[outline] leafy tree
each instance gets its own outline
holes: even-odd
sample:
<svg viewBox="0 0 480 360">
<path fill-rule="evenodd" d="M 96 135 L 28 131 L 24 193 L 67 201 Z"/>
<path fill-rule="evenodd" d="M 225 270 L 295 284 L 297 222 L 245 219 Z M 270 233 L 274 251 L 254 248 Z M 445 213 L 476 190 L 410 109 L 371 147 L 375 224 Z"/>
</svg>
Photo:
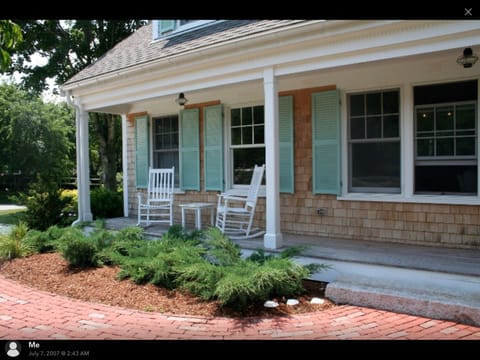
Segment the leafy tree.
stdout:
<svg viewBox="0 0 480 360">
<path fill-rule="evenodd" d="M 64 103 L 59 104 L 45 103 L 37 96 L 31 95 L 12 84 L 1 84 L 0 89 L 0 169 L 4 173 L 20 173 L 25 176 L 32 177 L 38 176 L 46 181 L 60 182 L 63 177 L 73 173 L 75 156 L 74 145 L 74 117 L 73 110 Z"/>
<path fill-rule="evenodd" d="M 48 79 L 53 77 L 57 85 L 63 83 L 84 68 L 91 64 L 119 42 L 127 37 L 147 22 L 143 20 L 50 20 L 15 20 L 22 29 L 24 40 L 18 47 L 15 53 L 15 59 L 9 73 L 18 72 L 23 75 L 22 86 L 29 91 L 38 94 L 49 88 Z M 106 188 L 113 191 L 117 189 L 116 175 L 117 171 L 121 171 L 121 156 L 118 151 L 121 147 L 121 124 L 120 117 L 110 114 L 90 113 L 92 136 L 92 147 L 98 154 L 100 169 L 94 168 L 92 174 L 97 172 Z M 32 55 L 41 56 L 46 60 L 44 65 L 31 66 Z M 96 152 L 91 158 L 95 159 Z"/>
<path fill-rule="evenodd" d="M 39 93 L 48 88 L 47 78 L 54 78 L 57 84 L 61 84 L 84 68 L 92 63 L 105 53 L 117 43 L 127 37 L 146 22 L 142 20 L 85 20 L 18 20 L 17 22 L 22 29 L 24 40 L 18 47 L 14 63 L 10 72 L 17 71 L 23 74 L 22 86 L 32 92 Z M 92 140 L 97 149 L 100 160 L 102 181 L 109 190 L 116 190 L 116 172 L 121 169 L 121 156 L 117 153 L 120 147 L 121 137 L 119 133 L 121 128 L 120 117 L 110 114 L 90 113 L 93 132 Z M 31 62 L 33 54 L 39 54 L 46 59 L 46 63 L 42 65 L 32 66 Z"/>
<path fill-rule="evenodd" d="M 14 50 L 17 46 L 23 40 L 21 29 L 19 26 L 10 20 L 0 20 L 0 71 L 4 71 L 7 70 L 11 62 L 10 51 Z"/>
</svg>

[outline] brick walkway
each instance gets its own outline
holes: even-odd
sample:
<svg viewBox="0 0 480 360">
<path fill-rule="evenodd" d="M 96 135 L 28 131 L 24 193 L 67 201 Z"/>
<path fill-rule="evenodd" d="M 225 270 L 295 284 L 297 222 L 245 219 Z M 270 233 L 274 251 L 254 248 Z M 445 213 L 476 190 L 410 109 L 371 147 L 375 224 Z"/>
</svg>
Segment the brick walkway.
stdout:
<svg viewBox="0 0 480 360">
<path fill-rule="evenodd" d="M 339 306 L 323 312 L 272 319 L 252 319 L 238 320 L 226 318 L 207 318 L 191 316 L 175 316 L 144 312 L 92 303 L 86 303 L 30 288 L 0 276 L 0 339 L 22 340 L 69 339 L 97 340 L 102 339 L 250 339 L 467 339 L 480 340 L 480 328 L 456 323 L 353 306 Z"/>
</svg>

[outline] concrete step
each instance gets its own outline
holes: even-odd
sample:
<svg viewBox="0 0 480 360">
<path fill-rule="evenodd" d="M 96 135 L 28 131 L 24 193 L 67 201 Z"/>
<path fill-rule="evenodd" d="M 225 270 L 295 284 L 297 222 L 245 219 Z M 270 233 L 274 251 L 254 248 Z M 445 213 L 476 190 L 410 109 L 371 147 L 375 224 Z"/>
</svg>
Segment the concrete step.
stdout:
<svg viewBox="0 0 480 360">
<path fill-rule="evenodd" d="M 334 260 L 326 258 L 303 256 L 298 256 L 293 259 L 301 264 L 317 263 L 329 266 L 329 268 L 312 275 L 311 280 L 328 282 L 326 289 L 326 297 L 338 304 L 348 304 L 375 308 L 437 319 L 448 320 L 476 326 L 480 326 L 480 276 L 468 274 L 456 274 L 442 271 L 411 268 L 373 263 L 345 260 Z M 248 256 L 253 250 L 243 249 L 243 253 Z"/>
<path fill-rule="evenodd" d="M 388 284 L 373 286 L 362 284 L 342 282 L 332 282 L 327 285 L 326 290 L 326 297 L 338 304 L 349 304 L 385 310 L 443 320 L 448 320 L 474 326 L 480 326 L 480 303 L 470 299 L 466 299 L 450 294 L 432 292 L 427 289 L 420 291 L 412 289 L 399 290 L 388 286 Z"/>
</svg>

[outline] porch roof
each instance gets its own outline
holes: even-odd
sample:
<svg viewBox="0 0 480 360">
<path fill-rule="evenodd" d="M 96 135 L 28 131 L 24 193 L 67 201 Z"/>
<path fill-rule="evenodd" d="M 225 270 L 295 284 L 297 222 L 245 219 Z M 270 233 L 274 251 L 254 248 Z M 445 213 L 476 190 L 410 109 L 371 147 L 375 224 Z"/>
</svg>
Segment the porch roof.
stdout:
<svg viewBox="0 0 480 360">
<path fill-rule="evenodd" d="M 116 71 L 136 66 L 141 66 L 152 61 L 175 56 L 180 54 L 198 50 L 207 46 L 212 46 L 234 40 L 243 39 L 256 34 L 286 27 L 297 23 L 304 22 L 304 20 L 231 20 L 217 22 L 211 25 L 190 31 L 181 33 L 158 40 L 152 41 L 152 22 L 140 28 L 133 34 L 116 45 L 95 62 L 78 73 L 63 84 L 69 85 Z"/>
</svg>

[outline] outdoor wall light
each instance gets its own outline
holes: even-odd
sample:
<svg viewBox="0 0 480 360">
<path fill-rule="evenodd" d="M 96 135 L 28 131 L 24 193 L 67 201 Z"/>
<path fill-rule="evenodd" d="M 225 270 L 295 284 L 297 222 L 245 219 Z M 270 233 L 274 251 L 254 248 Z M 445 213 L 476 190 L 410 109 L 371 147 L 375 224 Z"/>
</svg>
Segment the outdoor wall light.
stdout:
<svg viewBox="0 0 480 360">
<path fill-rule="evenodd" d="M 175 101 L 181 106 L 185 105 L 189 99 L 185 98 L 183 91 L 182 93 L 180 93 L 178 97 Z"/>
<path fill-rule="evenodd" d="M 477 62 L 478 58 L 479 57 L 475 54 L 474 54 L 471 48 L 465 48 L 462 55 L 457 58 L 457 63 L 465 68 L 470 68 Z"/>
</svg>

